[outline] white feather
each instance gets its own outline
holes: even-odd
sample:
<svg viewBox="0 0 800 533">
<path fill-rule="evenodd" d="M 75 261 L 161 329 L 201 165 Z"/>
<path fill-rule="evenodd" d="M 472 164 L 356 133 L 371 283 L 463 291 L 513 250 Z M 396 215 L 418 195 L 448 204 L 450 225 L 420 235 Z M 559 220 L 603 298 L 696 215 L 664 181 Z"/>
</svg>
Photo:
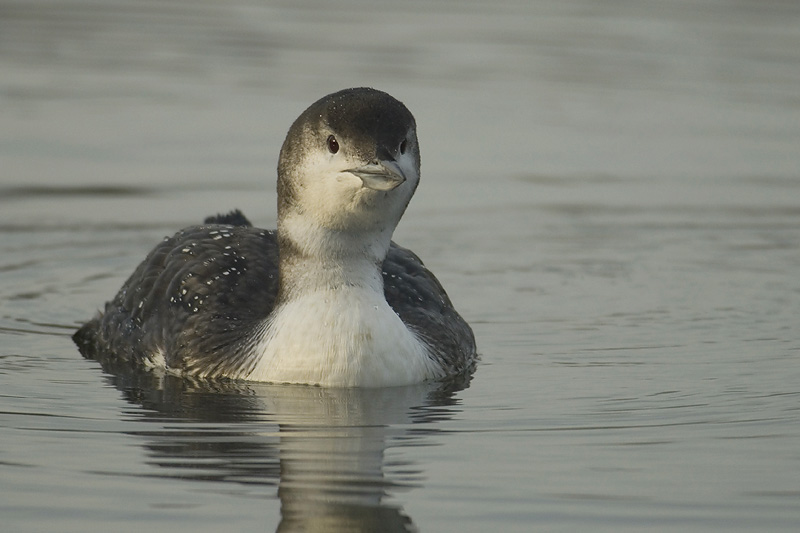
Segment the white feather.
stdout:
<svg viewBox="0 0 800 533">
<path fill-rule="evenodd" d="M 305 294 L 284 304 L 274 312 L 256 349 L 258 363 L 246 378 L 257 381 L 299 383 L 344 387 L 354 386 L 369 387 L 404 385 L 440 377 L 441 371 L 431 358 L 426 347 L 405 325 L 389 306 L 381 294 L 368 287 L 341 287 Z"/>
</svg>

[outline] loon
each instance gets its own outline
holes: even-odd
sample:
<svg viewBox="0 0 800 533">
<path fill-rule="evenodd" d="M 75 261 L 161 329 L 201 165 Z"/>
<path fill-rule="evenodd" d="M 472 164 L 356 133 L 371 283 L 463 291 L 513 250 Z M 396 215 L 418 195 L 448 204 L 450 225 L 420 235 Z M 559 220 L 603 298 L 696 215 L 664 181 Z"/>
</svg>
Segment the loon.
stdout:
<svg viewBox="0 0 800 533">
<path fill-rule="evenodd" d="M 370 88 L 350 88 L 325 96 L 306 109 L 291 126 L 280 151 L 277 182 L 278 212 L 277 230 L 256 229 L 239 210 L 207 218 L 204 224 L 186 228 L 159 243 L 126 281 L 112 301 L 72 336 L 85 357 L 197 378 L 220 378 L 339 387 L 380 387 L 405 385 L 472 372 L 477 356 L 474 332 L 454 308 L 441 284 L 414 253 L 392 242 L 392 235 L 420 180 L 420 154 L 414 117 L 404 104 L 386 93 Z"/>
</svg>

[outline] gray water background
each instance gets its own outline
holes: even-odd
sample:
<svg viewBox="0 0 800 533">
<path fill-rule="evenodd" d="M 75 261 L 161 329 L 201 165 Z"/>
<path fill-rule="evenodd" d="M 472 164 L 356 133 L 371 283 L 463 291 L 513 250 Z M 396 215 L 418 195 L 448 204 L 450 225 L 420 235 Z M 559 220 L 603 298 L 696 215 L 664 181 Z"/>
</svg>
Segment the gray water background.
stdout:
<svg viewBox="0 0 800 533">
<path fill-rule="evenodd" d="M 398 531 L 798 531 L 800 523 L 800 3 L 775 0 L 512 1 L 340 2 L 1 0 L 0 5 L 0 512 L 3 531 Z M 276 154 L 290 123 L 310 102 L 341 87 L 372 85 L 401 98 L 417 116 L 424 179 L 394 238 L 417 252 L 440 279 L 477 335 L 482 361 L 468 388 L 442 391 L 431 385 L 374 391 L 346 391 L 250 384 L 215 385 L 103 371 L 96 362 L 80 358 L 68 335 L 107 301 L 157 240 L 212 213 L 239 207 L 259 226 L 274 227 Z"/>
</svg>

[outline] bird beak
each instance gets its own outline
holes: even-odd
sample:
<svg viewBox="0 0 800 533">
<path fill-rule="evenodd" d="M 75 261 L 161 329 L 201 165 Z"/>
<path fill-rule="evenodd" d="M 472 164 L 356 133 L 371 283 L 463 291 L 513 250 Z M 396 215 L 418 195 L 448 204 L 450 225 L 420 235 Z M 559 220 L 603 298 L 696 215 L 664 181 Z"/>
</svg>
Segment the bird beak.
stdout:
<svg viewBox="0 0 800 533">
<path fill-rule="evenodd" d="M 364 187 L 370 189 L 380 191 L 388 191 L 394 189 L 406 181 L 406 177 L 395 161 L 389 160 L 380 160 L 376 163 L 371 163 L 357 168 L 346 170 L 361 179 Z"/>
</svg>

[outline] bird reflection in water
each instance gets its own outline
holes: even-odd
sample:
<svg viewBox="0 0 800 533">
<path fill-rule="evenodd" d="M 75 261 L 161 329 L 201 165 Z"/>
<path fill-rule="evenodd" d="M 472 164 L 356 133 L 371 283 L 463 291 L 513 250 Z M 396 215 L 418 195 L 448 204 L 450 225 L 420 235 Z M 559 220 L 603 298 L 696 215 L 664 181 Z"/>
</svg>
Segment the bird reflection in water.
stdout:
<svg viewBox="0 0 800 533">
<path fill-rule="evenodd" d="M 420 486 L 424 475 L 419 467 L 410 462 L 386 461 L 386 449 L 429 444 L 439 425 L 458 411 L 456 393 L 468 386 L 469 376 L 450 381 L 379 389 L 341 389 L 242 382 L 199 382 L 147 372 L 106 368 L 111 383 L 123 392 L 127 401 L 144 408 L 136 412 L 137 420 L 157 427 L 128 432 L 144 439 L 150 463 L 161 468 L 164 477 L 230 483 L 256 490 L 268 487 L 271 494 L 276 485 L 281 507 L 281 520 L 276 531 L 391 531 L 416 531 L 412 521 L 397 504 L 397 494 Z"/>
</svg>

